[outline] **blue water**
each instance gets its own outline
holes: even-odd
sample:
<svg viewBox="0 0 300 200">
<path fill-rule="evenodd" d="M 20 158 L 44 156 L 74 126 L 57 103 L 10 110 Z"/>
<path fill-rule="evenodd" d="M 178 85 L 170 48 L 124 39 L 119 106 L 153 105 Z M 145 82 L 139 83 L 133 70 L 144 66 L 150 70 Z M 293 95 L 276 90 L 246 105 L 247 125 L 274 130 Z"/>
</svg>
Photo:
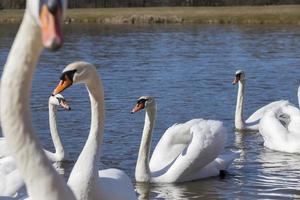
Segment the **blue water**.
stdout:
<svg viewBox="0 0 300 200">
<path fill-rule="evenodd" d="M 49 135 L 47 102 L 50 94 L 58 82 L 60 74 L 65 65 L 74 61 L 83 60 L 94 63 L 102 77 L 105 90 L 106 117 L 105 124 L 105 133 L 101 159 L 105 166 L 123 169 L 134 181 L 134 171 L 144 119 L 144 112 L 130 116 L 130 111 L 140 95 L 151 95 L 156 97 L 158 105 L 156 125 L 153 136 L 153 148 L 166 129 L 173 124 L 186 121 L 192 118 L 202 118 L 223 120 L 228 129 L 229 137 L 226 149 L 241 150 L 241 155 L 228 170 L 228 175 L 224 180 L 217 177 L 188 183 L 172 184 L 135 184 L 141 199 L 218 199 L 289 199 L 300 198 L 300 155 L 277 152 L 263 148 L 263 141 L 259 133 L 234 133 L 233 128 L 237 87 L 231 84 L 236 70 L 241 69 L 245 71 L 247 80 L 245 111 L 245 118 L 262 105 L 275 100 L 287 99 L 296 104 L 300 73 L 300 26 L 244 26 L 222 25 L 176 25 L 130 26 L 121 25 L 107 26 L 94 25 L 65 25 L 65 46 L 57 53 L 46 52 L 42 54 L 33 84 L 32 101 L 33 119 L 34 125 L 44 146 L 53 151 L 53 146 Z M 71 153 L 71 159 L 75 161 L 80 152 L 87 137 L 90 123 L 89 100 L 84 86 L 74 86 L 63 93 L 72 106 L 72 112 L 62 111 L 58 113 L 58 123 L 65 147 Z M 18 26 L 8 25 L 0 25 L 0 65 L 2 69 Z M 73 166 L 73 162 L 64 164 L 66 179 Z"/>
</svg>

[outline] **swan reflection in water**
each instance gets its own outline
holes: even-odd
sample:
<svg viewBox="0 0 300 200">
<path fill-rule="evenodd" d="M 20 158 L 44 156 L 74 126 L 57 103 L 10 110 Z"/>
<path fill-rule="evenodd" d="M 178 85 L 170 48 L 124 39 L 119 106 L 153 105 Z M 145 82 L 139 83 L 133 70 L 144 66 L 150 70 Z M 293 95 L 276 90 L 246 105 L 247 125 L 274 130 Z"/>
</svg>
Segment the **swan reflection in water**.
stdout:
<svg viewBox="0 0 300 200">
<path fill-rule="evenodd" d="M 300 163 L 300 154 L 290 154 L 271 150 L 263 146 L 263 139 L 259 133 L 247 133 L 235 132 L 235 147 L 241 150 L 240 158 L 236 160 L 235 165 L 237 169 L 233 187 L 235 187 L 237 192 L 237 196 L 241 195 L 241 197 L 246 194 L 251 195 L 255 195 L 255 198 L 271 199 L 282 198 L 300 198 L 300 186 L 299 181 L 300 173 L 299 169 Z"/>
<path fill-rule="evenodd" d="M 259 170 L 258 180 L 260 187 L 258 191 L 258 195 L 270 198 L 275 198 L 279 196 L 282 198 L 300 198 L 300 185 L 299 181 L 300 173 L 299 169 L 300 163 L 300 154 L 292 154 L 275 151 L 265 148 L 264 148 L 257 160 L 262 163 L 262 167 Z M 288 181 L 288 185 L 286 184 Z"/>
<path fill-rule="evenodd" d="M 179 183 L 151 183 L 153 184 L 145 183 L 136 183 L 135 187 L 139 197 L 137 198 L 140 200 L 161 199 L 162 200 L 175 200 L 173 199 L 188 200 L 192 198 L 190 197 L 197 198 L 214 198 L 214 199 L 223 197 L 222 195 L 215 186 L 215 181 L 219 181 L 222 185 L 224 182 L 218 178 L 214 177 L 215 178 L 211 178 L 203 179 L 198 181 Z"/>
</svg>

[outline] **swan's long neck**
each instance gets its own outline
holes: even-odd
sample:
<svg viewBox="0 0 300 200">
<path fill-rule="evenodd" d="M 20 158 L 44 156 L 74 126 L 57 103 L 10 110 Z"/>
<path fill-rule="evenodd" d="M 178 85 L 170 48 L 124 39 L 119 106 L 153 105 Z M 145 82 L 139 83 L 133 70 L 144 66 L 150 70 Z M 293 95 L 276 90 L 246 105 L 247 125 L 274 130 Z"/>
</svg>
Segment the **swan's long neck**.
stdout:
<svg viewBox="0 0 300 200">
<path fill-rule="evenodd" d="M 89 135 L 84 147 L 77 160 L 69 178 L 68 184 L 74 192 L 77 199 L 95 199 L 97 195 L 96 189 L 98 177 L 98 168 L 100 153 L 100 149 L 102 142 L 103 138 L 104 120 L 104 97 L 102 83 L 96 72 L 94 72 L 95 76 L 89 78 L 91 81 L 87 83 L 87 87 L 91 103 L 91 127 Z"/>
<path fill-rule="evenodd" d="M 63 180 L 55 171 L 43 152 L 40 144 L 35 134 L 32 124 L 30 108 L 30 97 L 32 82 L 32 78 L 36 68 L 36 64 L 43 48 L 42 46 L 40 28 L 34 22 L 31 15 L 26 11 L 23 20 L 12 47 L 7 60 L 2 77 L 1 86 L 1 121 L 4 134 L 11 152 L 15 159 L 19 170 L 23 177 L 26 184 L 27 190 L 30 198 L 35 200 L 40 199 L 48 200 L 59 199 L 71 199 L 72 194 Z"/>
<path fill-rule="evenodd" d="M 139 150 L 138 156 L 135 173 L 135 177 L 137 182 L 149 182 L 151 178 L 151 173 L 149 167 L 150 151 L 152 135 L 154 125 L 155 121 L 156 109 L 156 105 L 152 105 L 154 106 L 149 107 L 146 109 L 145 120 L 142 137 Z"/>
<path fill-rule="evenodd" d="M 238 129 L 243 129 L 245 127 L 245 123 L 243 117 L 244 99 L 244 94 L 245 80 L 238 82 L 238 91 L 237 100 L 235 116 L 235 128 Z"/>
<path fill-rule="evenodd" d="M 59 161 L 60 161 L 64 160 L 67 155 L 67 152 L 65 152 L 58 130 L 56 121 L 56 117 L 57 107 L 50 103 L 50 100 L 48 105 L 49 109 L 49 123 L 51 136 L 54 146 L 55 150 L 55 154 L 53 154 L 57 157 L 52 159 Z"/>
</svg>

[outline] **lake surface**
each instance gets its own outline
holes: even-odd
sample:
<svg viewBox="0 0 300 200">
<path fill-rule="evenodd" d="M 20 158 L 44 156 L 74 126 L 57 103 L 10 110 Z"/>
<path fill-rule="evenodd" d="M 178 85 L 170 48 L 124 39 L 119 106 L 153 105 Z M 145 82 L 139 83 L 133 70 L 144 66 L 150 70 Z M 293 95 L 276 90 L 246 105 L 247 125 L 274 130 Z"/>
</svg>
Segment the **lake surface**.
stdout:
<svg viewBox="0 0 300 200">
<path fill-rule="evenodd" d="M 245 118 L 258 108 L 274 100 L 287 99 L 297 104 L 297 89 L 300 84 L 300 26 L 258 26 L 202 25 L 106 26 L 94 25 L 69 25 L 65 27 L 65 45 L 59 52 L 51 53 L 46 51 L 42 54 L 33 84 L 32 99 L 33 121 L 43 145 L 53 151 L 53 147 L 48 128 L 48 97 L 58 82 L 61 71 L 68 63 L 79 60 L 83 60 L 93 63 L 101 74 L 105 90 L 106 115 L 104 140 L 101 159 L 105 166 L 123 169 L 134 181 L 134 171 L 144 120 L 144 111 L 133 115 L 129 113 L 140 95 L 151 95 L 156 97 L 158 106 L 156 125 L 153 136 L 152 150 L 166 129 L 175 123 L 184 122 L 193 118 L 202 118 L 223 120 L 228 129 L 228 139 L 226 149 L 241 150 L 241 155 L 231 166 L 224 180 L 217 177 L 193 182 L 176 184 L 134 184 L 143 199 L 181 200 L 190 199 L 291 199 L 300 198 L 300 155 L 277 152 L 263 147 L 263 140 L 259 133 L 235 133 L 233 129 L 237 87 L 231 84 L 236 70 L 243 69 L 246 73 L 247 81 L 245 111 Z M 74 86 L 63 93 L 71 105 L 73 111 L 59 111 L 58 116 L 58 124 L 65 147 L 69 151 L 72 161 L 76 160 L 86 140 L 90 124 L 90 103 L 84 86 Z M 17 27 L 12 25 L 0 25 L 0 59 L 1 73 Z M 74 163 L 70 162 L 63 165 L 67 177 Z"/>
</svg>

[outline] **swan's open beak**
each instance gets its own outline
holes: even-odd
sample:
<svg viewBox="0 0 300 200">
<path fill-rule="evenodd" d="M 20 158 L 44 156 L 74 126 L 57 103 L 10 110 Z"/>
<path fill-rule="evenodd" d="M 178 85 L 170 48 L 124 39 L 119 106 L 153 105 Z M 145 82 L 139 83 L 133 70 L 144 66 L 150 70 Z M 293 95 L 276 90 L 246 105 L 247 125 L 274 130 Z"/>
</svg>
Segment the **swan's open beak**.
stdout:
<svg viewBox="0 0 300 200">
<path fill-rule="evenodd" d="M 60 106 L 67 110 L 71 110 L 71 108 L 67 102 L 66 100 L 61 100 L 60 102 Z"/>
<path fill-rule="evenodd" d="M 143 103 L 138 103 L 138 105 L 137 103 L 133 109 L 132 108 L 131 114 L 135 113 L 145 108 L 145 104 Z"/>
<path fill-rule="evenodd" d="M 64 80 L 61 80 L 57 86 L 54 90 L 52 94 L 55 95 L 62 92 L 62 91 L 71 86 L 73 82 L 66 76 Z"/>
<path fill-rule="evenodd" d="M 44 47 L 50 50 L 55 50 L 59 49 L 62 45 L 63 43 L 63 39 L 61 30 L 62 16 L 62 11 L 61 6 L 57 6 L 56 10 L 54 11 L 50 11 L 47 5 L 43 4 L 41 8 L 40 14 L 40 18 L 42 35 L 42 40 Z"/>
<path fill-rule="evenodd" d="M 238 83 L 240 79 L 238 76 L 236 76 L 232 83 L 234 85 Z"/>
</svg>

